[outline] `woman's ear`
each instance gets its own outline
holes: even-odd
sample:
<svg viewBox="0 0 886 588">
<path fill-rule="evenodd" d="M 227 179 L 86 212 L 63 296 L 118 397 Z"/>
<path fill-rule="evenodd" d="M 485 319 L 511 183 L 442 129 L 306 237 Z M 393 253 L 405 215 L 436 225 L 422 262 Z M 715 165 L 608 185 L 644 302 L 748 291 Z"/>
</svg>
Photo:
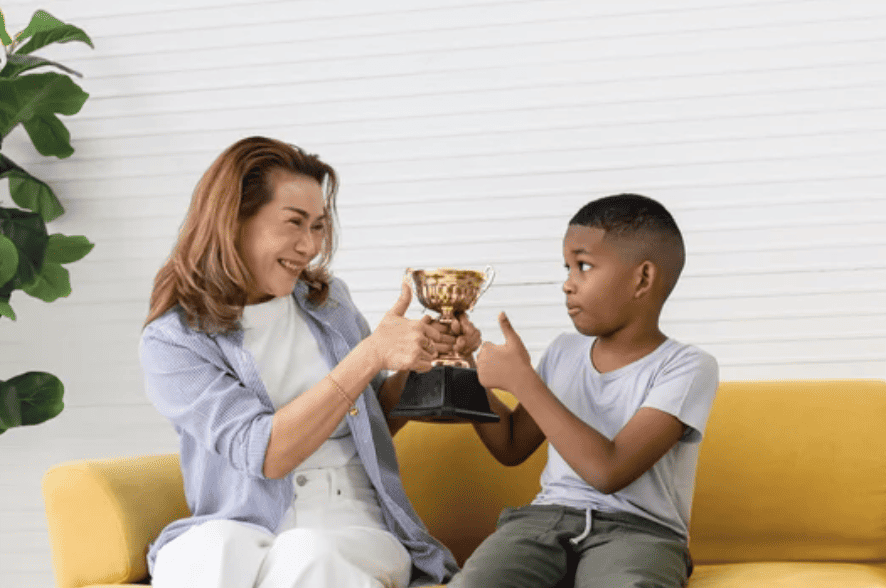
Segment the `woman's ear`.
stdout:
<svg viewBox="0 0 886 588">
<path fill-rule="evenodd" d="M 640 298 L 649 294 L 652 290 L 654 285 L 659 278 L 658 272 L 658 268 L 653 262 L 646 260 L 636 267 L 635 274 L 635 287 L 634 298 Z"/>
</svg>

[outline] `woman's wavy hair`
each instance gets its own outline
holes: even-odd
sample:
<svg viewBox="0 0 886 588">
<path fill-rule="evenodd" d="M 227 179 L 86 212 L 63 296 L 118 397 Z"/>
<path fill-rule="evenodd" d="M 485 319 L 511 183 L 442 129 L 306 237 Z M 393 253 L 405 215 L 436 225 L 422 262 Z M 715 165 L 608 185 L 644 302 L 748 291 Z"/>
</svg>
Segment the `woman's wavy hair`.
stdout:
<svg viewBox="0 0 886 588">
<path fill-rule="evenodd" d="M 194 190 L 189 209 L 170 257 L 155 277 L 146 325 L 177 305 L 181 305 L 190 328 L 209 333 L 237 330 L 253 279 L 240 254 L 237 243 L 241 225 L 273 198 L 272 172 L 280 170 L 312 177 L 324 188 L 324 212 L 328 218 L 320 254 L 313 264 L 303 270 L 299 279 L 309 286 L 308 301 L 321 305 L 328 296 L 330 279 L 329 266 L 335 246 L 337 176 L 332 167 L 297 147 L 277 140 L 261 137 L 251 137 L 240 140 L 221 153 L 204 174 Z"/>
</svg>

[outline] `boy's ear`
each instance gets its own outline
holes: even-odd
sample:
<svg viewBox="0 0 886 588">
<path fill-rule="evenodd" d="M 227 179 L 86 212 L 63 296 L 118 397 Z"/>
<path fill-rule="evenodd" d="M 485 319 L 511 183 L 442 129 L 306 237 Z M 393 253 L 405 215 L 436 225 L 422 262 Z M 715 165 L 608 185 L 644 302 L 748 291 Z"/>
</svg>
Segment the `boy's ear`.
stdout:
<svg viewBox="0 0 886 588">
<path fill-rule="evenodd" d="M 659 278 L 658 271 L 658 267 L 652 262 L 647 260 L 639 264 L 635 270 L 635 287 L 634 298 L 640 298 L 649 294 L 652 290 L 654 285 Z"/>
</svg>

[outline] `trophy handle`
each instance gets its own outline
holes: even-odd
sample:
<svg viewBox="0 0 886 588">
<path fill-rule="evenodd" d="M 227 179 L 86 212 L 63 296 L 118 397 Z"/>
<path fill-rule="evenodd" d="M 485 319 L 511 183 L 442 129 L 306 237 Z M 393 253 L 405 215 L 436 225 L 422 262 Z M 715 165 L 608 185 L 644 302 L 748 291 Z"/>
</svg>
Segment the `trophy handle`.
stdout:
<svg viewBox="0 0 886 588">
<path fill-rule="evenodd" d="M 494 280 L 496 273 L 491 265 L 487 265 L 484 270 L 484 282 L 477 296 L 478 300 L 482 296 L 491 285 Z"/>
<path fill-rule="evenodd" d="M 484 270 L 484 281 L 477 294 L 470 306 L 467 310 L 472 311 L 477 302 L 488 289 L 494 280 L 496 273 L 491 265 L 487 265 Z"/>
</svg>

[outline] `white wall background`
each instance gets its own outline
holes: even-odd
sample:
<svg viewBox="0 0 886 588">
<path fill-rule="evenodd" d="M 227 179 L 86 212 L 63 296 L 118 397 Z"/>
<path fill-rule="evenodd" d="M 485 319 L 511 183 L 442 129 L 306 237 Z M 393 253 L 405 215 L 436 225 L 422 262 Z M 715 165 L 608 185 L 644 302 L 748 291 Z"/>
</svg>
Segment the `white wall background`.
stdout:
<svg viewBox="0 0 886 588">
<path fill-rule="evenodd" d="M 218 153 L 240 137 L 261 133 L 298 143 L 335 165 L 343 179 L 340 201 L 342 239 L 335 266 L 373 325 L 396 298 L 404 267 L 494 265 L 499 276 L 472 316 L 490 339 L 500 340 L 494 316 L 505 308 L 536 358 L 556 333 L 572 327 L 563 309 L 560 239 L 571 214 L 590 199 L 627 190 L 653 196 L 671 209 L 686 234 L 688 265 L 663 319 L 666 333 L 708 349 L 720 359 L 723 379 L 886 377 L 886 4 L 879 0 L 623 0 L 619 2 L 488 0 L 333 1 L 158 0 L 153 3 L 110 0 L 2 0 L 8 28 L 19 31 L 38 7 L 87 30 L 97 49 L 73 44 L 42 52 L 82 72 L 90 98 L 80 114 L 67 120 L 77 152 L 69 160 L 44 162 L 33 153 L 21 128 L 4 145 L 13 159 L 52 184 L 69 211 L 50 231 L 86 235 L 97 245 L 86 259 L 70 266 L 74 294 L 50 305 L 14 293 L 18 322 L 0 324 L 0 379 L 33 369 L 54 372 L 66 383 L 66 410 L 53 422 L 0 435 L 0 587 L 53 586 L 40 485 L 42 472 L 63 460 L 175 451 L 175 436 L 144 398 L 136 350 L 153 276 L 171 249 L 195 182 Z"/>
</svg>

